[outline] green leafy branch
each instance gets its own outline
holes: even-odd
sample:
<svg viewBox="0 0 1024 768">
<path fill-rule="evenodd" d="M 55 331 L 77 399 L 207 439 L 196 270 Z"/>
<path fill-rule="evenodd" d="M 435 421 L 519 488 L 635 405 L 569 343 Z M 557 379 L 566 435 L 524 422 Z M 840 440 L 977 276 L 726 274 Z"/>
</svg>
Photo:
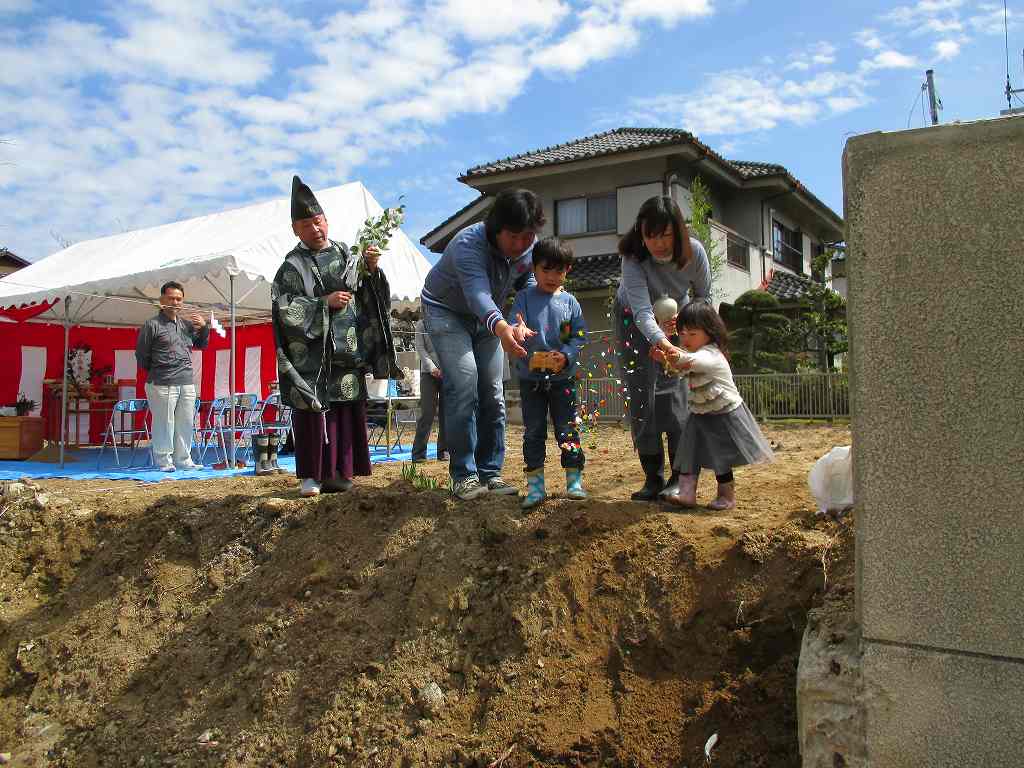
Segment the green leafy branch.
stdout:
<svg viewBox="0 0 1024 768">
<path fill-rule="evenodd" d="M 365 257 L 366 251 L 373 247 L 383 254 L 395 230 L 400 227 L 404 220 L 405 205 L 385 209 L 379 216 L 367 218 L 357 233 L 356 242 L 350 249 L 353 258 L 343 277 L 346 284 L 354 290 L 358 289 L 360 283 L 368 274 Z"/>
</svg>

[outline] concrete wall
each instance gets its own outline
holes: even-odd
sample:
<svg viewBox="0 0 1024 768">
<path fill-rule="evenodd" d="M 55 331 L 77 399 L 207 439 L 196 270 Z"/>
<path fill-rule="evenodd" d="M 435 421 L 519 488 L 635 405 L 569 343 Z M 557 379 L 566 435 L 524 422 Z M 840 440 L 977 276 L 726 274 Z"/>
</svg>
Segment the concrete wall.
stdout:
<svg viewBox="0 0 1024 768">
<path fill-rule="evenodd" d="M 857 509 L 857 613 L 862 635 L 866 735 L 870 765 L 888 768 L 919 766 L 1012 766 L 1024 764 L 1024 474 L 1024 258 L 1023 178 L 1018 159 L 1024 156 L 1024 118 L 1006 118 L 890 134 L 869 134 L 848 141 L 844 159 L 848 254 L 850 358 Z"/>
</svg>

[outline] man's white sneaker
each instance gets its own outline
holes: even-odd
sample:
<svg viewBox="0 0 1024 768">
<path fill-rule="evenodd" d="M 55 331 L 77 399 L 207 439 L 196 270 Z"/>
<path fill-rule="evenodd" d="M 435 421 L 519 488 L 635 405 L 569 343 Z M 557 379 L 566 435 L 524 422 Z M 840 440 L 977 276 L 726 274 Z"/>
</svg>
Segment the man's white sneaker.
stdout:
<svg viewBox="0 0 1024 768">
<path fill-rule="evenodd" d="M 301 481 L 300 492 L 300 496 L 305 497 L 313 497 L 319 495 L 321 490 L 320 485 L 317 481 L 311 478 L 306 478 Z"/>
<path fill-rule="evenodd" d="M 469 500 L 477 498 L 488 493 L 488 487 L 481 484 L 476 476 L 470 476 L 454 484 L 452 489 L 452 493 L 455 498 L 462 500 Z"/>
<path fill-rule="evenodd" d="M 503 495 L 518 495 L 518 489 L 514 486 L 507 483 L 500 477 L 491 477 L 487 483 L 487 489 L 492 493 Z"/>
<path fill-rule="evenodd" d="M 177 468 L 171 463 L 166 464 L 157 464 L 156 467 L 157 471 L 169 473 L 174 472 Z"/>
<path fill-rule="evenodd" d="M 184 470 L 195 470 L 204 469 L 203 465 L 198 464 L 190 460 L 186 462 L 180 463 L 175 465 L 177 469 Z"/>
</svg>

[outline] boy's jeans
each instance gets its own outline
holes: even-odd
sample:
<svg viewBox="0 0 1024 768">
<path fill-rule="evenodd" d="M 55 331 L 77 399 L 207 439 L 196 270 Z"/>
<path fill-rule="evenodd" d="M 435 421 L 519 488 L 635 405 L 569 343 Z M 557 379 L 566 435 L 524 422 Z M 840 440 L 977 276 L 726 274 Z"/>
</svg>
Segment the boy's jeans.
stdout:
<svg viewBox="0 0 1024 768">
<path fill-rule="evenodd" d="M 556 439 L 561 451 L 561 467 L 583 469 L 585 460 L 576 423 L 577 414 L 575 384 L 574 380 L 570 379 L 541 382 L 520 380 L 520 395 L 524 426 L 523 450 L 526 472 L 543 467 L 545 462 L 548 411 L 554 426 Z"/>
<path fill-rule="evenodd" d="M 158 385 L 147 383 L 145 388 L 152 417 L 152 427 L 151 444 L 154 462 L 159 466 L 166 466 L 171 463 L 181 466 L 189 463 L 192 445 L 196 394 L 195 385 Z"/>
<path fill-rule="evenodd" d="M 447 447 L 450 457 L 450 474 L 454 484 L 472 475 L 477 475 L 483 484 L 500 475 L 504 459 L 506 418 L 502 379 L 503 355 L 499 340 L 484 327 L 475 317 L 457 314 L 435 306 L 423 304 L 424 324 L 439 358 L 443 377 L 444 416 Z"/>
</svg>

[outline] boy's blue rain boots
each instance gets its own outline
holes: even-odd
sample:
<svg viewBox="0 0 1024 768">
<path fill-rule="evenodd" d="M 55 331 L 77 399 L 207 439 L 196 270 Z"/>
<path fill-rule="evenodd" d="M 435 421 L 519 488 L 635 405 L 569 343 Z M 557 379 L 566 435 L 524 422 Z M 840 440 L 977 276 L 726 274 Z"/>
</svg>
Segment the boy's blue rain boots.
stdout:
<svg viewBox="0 0 1024 768">
<path fill-rule="evenodd" d="M 544 472 L 543 467 L 535 470 L 527 471 L 526 475 L 527 481 L 527 493 L 521 504 L 522 509 L 530 509 L 541 503 L 546 497 Z"/>
<path fill-rule="evenodd" d="M 582 486 L 582 470 L 578 468 L 566 468 L 566 482 L 567 496 L 571 499 L 575 499 L 579 500 L 587 498 L 586 492 Z"/>
</svg>

